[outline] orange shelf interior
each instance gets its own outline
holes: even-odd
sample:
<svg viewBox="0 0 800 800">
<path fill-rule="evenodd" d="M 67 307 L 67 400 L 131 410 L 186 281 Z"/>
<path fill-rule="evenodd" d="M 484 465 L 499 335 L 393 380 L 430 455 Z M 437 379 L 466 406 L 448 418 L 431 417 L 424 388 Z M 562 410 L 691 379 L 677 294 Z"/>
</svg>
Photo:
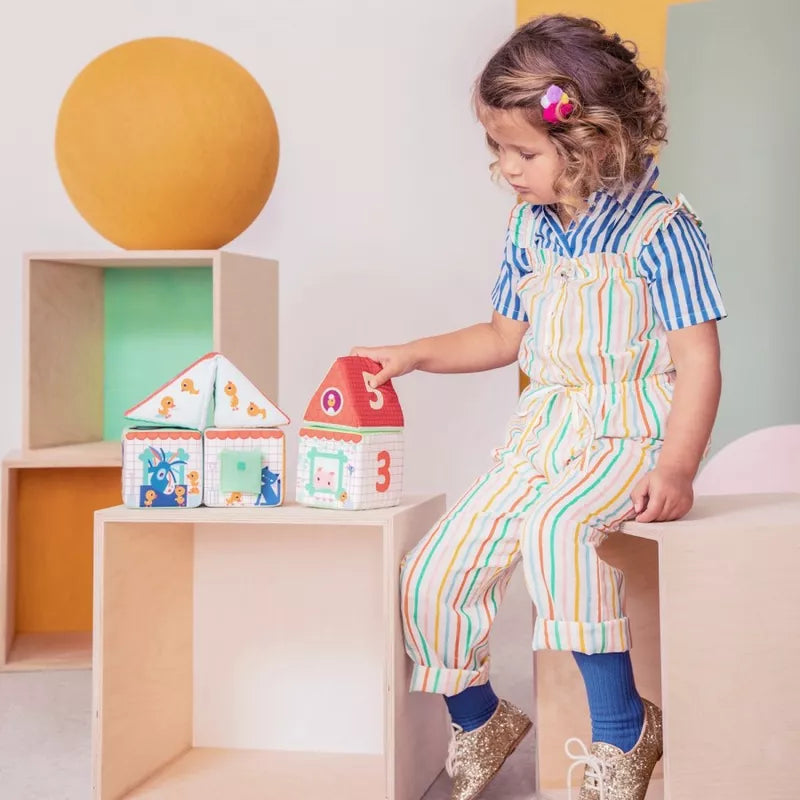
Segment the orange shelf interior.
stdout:
<svg viewBox="0 0 800 800">
<path fill-rule="evenodd" d="M 92 631 L 92 611 L 93 514 L 95 510 L 120 504 L 120 468 L 33 468 L 18 470 L 16 513 L 12 533 L 16 541 L 16 600 L 15 626 L 17 635 Z"/>
</svg>

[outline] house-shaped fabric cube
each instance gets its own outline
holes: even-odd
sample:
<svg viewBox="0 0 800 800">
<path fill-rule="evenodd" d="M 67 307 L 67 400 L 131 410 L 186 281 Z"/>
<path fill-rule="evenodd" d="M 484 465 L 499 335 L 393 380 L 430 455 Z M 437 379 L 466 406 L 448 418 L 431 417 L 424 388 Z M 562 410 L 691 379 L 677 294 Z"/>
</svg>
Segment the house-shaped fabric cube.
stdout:
<svg viewBox="0 0 800 800">
<path fill-rule="evenodd" d="M 306 505 L 327 508 L 360 509 L 387 507 L 399 504 L 402 492 L 403 458 L 403 431 L 387 432 L 351 432 L 320 428 L 307 427 L 300 430 L 298 478 L 296 490 L 298 501 Z"/>
<path fill-rule="evenodd" d="M 183 427 L 201 431 L 210 426 L 221 428 L 271 428 L 290 423 L 289 418 L 276 406 L 228 359 L 222 354 L 211 352 L 199 359 L 146 398 L 126 412 L 126 419 L 157 426 Z"/>
<path fill-rule="evenodd" d="M 123 434 L 123 500 L 126 506 L 137 508 L 157 507 L 190 508 L 200 506 L 203 495 L 203 445 L 202 434 L 198 431 L 174 428 L 129 428 Z"/>
<path fill-rule="evenodd" d="M 298 502 L 309 506 L 346 509 L 362 509 L 386 507 L 399 504 L 402 493 L 404 451 L 403 446 L 403 416 L 399 401 L 391 381 L 373 390 L 368 381 L 381 369 L 377 363 L 363 357 L 345 357 L 337 359 L 309 403 L 299 435 L 299 455 L 296 490 Z"/>
<path fill-rule="evenodd" d="M 205 431 L 205 450 L 204 505 L 215 507 L 268 506 L 280 506 L 284 501 L 285 452 L 285 437 L 281 430 L 274 428 L 242 428 L 236 429 L 210 428 Z"/>
<path fill-rule="evenodd" d="M 285 475 L 285 436 L 276 426 L 289 423 L 289 418 L 222 354 L 212 352 L 205 355 L 144 400 L 127 411 L 125 417 L 140 422 L 149 423 L 149 427 L 130 428 L 123 435 L 124 458 L 123 487 L 124 503 L 134 507 L 193 507 L 201 505 L 224 507 L 249 506 L 268 507 L 281 505 L 284 497 Z"/>
</svg>

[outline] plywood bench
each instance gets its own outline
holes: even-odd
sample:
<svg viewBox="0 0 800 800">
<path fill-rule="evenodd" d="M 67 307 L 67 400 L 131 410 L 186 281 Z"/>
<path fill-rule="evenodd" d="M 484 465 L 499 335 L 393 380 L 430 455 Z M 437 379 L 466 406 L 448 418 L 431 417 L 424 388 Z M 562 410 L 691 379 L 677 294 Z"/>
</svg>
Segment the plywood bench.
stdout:
<svg viewBox="0 0 800 800">
<path fill-rule="evenodd" d="M 662 787 L 656 784 L 648 798 L 663 796 L 664 800 L 783 800 L 797 795 L 797 778 L 793 770 L 800 739 L 800 494 L 701 497 L 686 520 L 660 524 L 629 524 L 603 544 L 603 557 L 626 572 L 628 613 L 633 626 L 633 659 L 640 693 L 663 705 L 665 734 Z M 539 652 L 535 657 L 541 798 L 565 798 L 566 760 L 563 742 L 572 735 L 591 740 L 584 686 L 570 653 Z"/>
</svg>

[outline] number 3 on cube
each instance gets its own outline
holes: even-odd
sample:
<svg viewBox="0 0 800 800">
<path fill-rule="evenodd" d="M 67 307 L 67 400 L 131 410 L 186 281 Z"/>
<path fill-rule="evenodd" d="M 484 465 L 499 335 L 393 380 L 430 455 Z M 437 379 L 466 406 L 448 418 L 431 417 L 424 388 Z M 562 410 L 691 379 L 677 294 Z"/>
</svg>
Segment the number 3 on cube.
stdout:
<svg viewBox="0 0 800 800">
<path fill-rule="evenodd" d="M 381 493 L 388 491 L 391 483 L 390 465 L 391 461 L 390 453 L 385 450 L 379 452 L 377 456 L 378 462 L 378 475 L 379 479 L 376 483 L 376 490 Z"/>
</svg>

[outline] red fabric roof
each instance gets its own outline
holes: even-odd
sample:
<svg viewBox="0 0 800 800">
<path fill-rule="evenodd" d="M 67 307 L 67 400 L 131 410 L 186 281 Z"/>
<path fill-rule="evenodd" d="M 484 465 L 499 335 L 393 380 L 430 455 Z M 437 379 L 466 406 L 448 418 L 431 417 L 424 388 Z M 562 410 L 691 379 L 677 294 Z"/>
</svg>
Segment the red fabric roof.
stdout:
<svg viewBox="0 0 800 800">
<path fill-rule="evenodd" d="M 379 364 L 365 357 L 349 356 L 337 359 L 315 393 L 305 412 L 304 422 L 308 424 L 320 424 L 351 428 L 395 428 L 404 426 L 403 413 L 391 380 L 376 389 L 370 389 L 366 384 L 367 377 L 378 373 L 381 368 Z"/>
</svg>

